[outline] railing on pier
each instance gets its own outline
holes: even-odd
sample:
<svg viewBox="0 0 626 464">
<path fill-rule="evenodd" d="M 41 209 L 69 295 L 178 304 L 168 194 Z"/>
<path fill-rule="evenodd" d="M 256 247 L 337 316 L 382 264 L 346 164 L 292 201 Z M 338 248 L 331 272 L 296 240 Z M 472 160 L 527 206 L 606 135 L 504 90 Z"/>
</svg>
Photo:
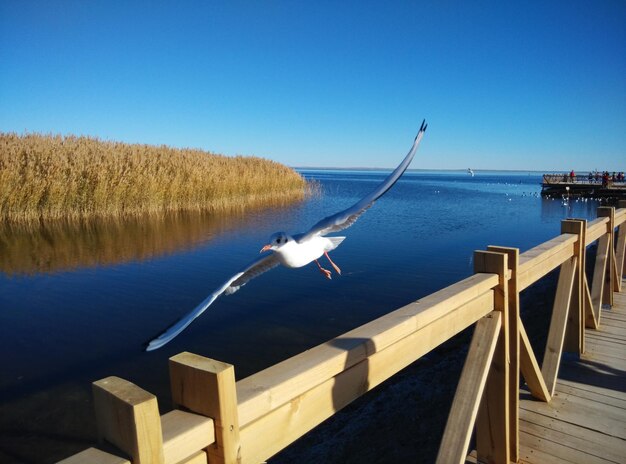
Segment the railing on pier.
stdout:
<svg viewBox="0 0 626 464">
<path fill-rule="evenodd" d="M 477 460 L 498 463 L 518 462 L 519 445 L 519 387 L 521 374 L 533 396 L 549 403 L 555 389 L 562 351 L 585 352 L 585 329 L 599 327 L 602 304 L 612 304 L 613 291 L 618 291 L 625 268 L 626 226 L 626 201 L 621 201 L 620 208 L 600 207 L 596 221 L 562 220 L 561 235 L 521 254 L 514 248 L 489 246 L 487 250 L 474 252 L 475 274 L 465 279 L 314 348 L 236 382 L 232 365 L 184 352 L 170 359 L 170 383 L 176 409 L 160 417 L 155 396 L 120 378 L 110 377 L 92 384 L 100 439 L 116 446 L 130 460 L 92 448 L 64 460 L 64 464 L 93 462 L 106 463 L 261 463 L 359 397 L 470 325 L 476 325 L 440 447 L 437 463 L 464 463 L 472 434 L 475 429 Z M 519 293 L 559 266 L 560 271 L 544 358 L 541 366 L 535 356 L 519 313 Z M 593 275 L 590 284 L 585 273 L 586 247 L 596 241 L 597 245 Z"/>
<path fill-rule="evenodd" d="M 624 179 L 619 178 L 614 175 L 610 175 L 608 180 L 604 181 L 601 173 L 584 175 L 578 175 L 570 176 L 570 174 L 565 173 L 563 174 L 543 174 L 543 185 L 577 184 L 586 185 L 594 185 L 599 187 L 624 186 L 625 184 Z"/>
</svg>

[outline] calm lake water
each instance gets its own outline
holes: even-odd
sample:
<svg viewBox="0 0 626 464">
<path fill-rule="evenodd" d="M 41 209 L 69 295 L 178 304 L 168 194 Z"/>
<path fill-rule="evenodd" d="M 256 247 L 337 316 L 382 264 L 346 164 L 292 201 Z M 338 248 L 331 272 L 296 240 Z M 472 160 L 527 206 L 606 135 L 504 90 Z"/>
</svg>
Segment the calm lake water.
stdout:
<svg viewBox="0 0 626 464">
<path fill-rule="evenodd" d="M 474 178 L 463 172 L 409 172 L 352 227 L 338 234 L 348 237 L 331 256 L 344 272 L 330 281 L 323 278 L 314 264 L 297 270 L 278 268 L 253 280 L 234 295 L 222 297 L 173 342 L 156 352 L 144 353 L 144 344 L 197 304 L 254 257 L 274 231 L 303 232 L 320 219 L 349 206 L 374 189 L 388 173 L 375 171 L 302 170 L 303 175 L 320 183 L 320 194 L 294 206 L 230 216 L 189 215 L 166 219 L 0 229 L 0 350 L 4 355 L 0 377 L 0 462 L 53 462 L 91 445 L 96 433 L 90 397 L 90 382 L 113 374 L 125 378 L 158 395 L 162 411 L 170 410 L 167 358 L 184 350 L 234 364 L 239 379 L 471 275 L 473 250 L 495 245 L 518 247 L 524 251 L 559 234 L 560 220 L 570 217 L 594 219 L 599 202 L 543 199 L 539 196 L 541 177 L 538 173 L 477 172 Z"/>
</svg>

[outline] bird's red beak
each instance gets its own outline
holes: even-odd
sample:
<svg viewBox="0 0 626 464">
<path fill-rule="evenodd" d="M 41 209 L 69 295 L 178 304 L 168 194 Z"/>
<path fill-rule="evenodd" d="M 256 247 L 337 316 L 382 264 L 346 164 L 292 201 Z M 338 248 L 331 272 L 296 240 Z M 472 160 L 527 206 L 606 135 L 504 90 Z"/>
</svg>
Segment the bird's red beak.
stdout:
<svg viewBox="0 0 626 464">
<path fill-rule="evenodd" d="M 262 253 L 266 251 L 270 250 L 272 245 L 268 244 L 264 246 L 263 247 L 260 251 L 260 253 Z"/>
</svg>

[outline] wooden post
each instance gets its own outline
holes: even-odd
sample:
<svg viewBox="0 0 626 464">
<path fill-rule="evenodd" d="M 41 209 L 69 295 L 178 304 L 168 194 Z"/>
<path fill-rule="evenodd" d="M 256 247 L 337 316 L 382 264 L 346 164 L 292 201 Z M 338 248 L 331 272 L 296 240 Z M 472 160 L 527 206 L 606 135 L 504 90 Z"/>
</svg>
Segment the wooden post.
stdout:
<svg viewBox="0 0 626 464">
<path fill-rule="evenodd" d="M 215 443 L 208 448 L 209 462 L 213 464 L 229 464 L 241 462 L 237 400 L 234 367 L 229 364 L 207 358 L 187 352 L 183 352 L 171 358 L 169 363 L 172 398 L 176 406 L 180 406 L 196 413 L 204 415 L 213 419 L 215 424 Z"/>
<path fill-rule="evenodd" d="M 578 239 L 574 246 L 574 258 L 576 258 L 576 264 L 571 299 L 566 303 L 570 306 L 565 311 L 567 318 L 564 346 L 564 350 L 579 354 L 584 353 L 585 349 L 585 331 L 584 292 L 585 252 L 585 241 L 586 221 L 581 220 L 569 219 L 561 222 L 561 233 L 568 233 L 577 235 Z M 558 308 L 555 301 L 554 309 Z M 546 382 L 550 382 L 546 377 Z"/>
<path fill-rule="evenodd" d="M 604 284 L 604 290 L 602 294 L 602 304 L 613 305 L 613 284 L 615 277 L 614 268 L 613 264 L 615 259 L 615 253 L 613 235 L 614 237 L 614 219 L 615 207 L 598 207 L 598 217 L 609 217 L 609 223 L 608 227 L 609 233 L 609 246 L 607 258 L 607 266 Z"/>
<path fill-rule="evenodd" d="M 133 464 L 160 464 L 164 462 L 161 422 L 156 397 L 135 385 L 118 377 L 109 377 L 93 383 L 92 385 L 99 439 L 108 441 L 130 456 Z"/>
<path fill-rule="evenodd" d="M 519 249 L 515 248 L 494 246 L 489 246 L 488 251 L 507 254 L 507 266 L 511 273 L 508 283 L 508 339 L 509 343 L 508 347 L 509 365 L 509 416 L 510 438 L 510 462 L 517 462 L 519 459 L 519 396 L 520 374 L 520 311 L 518 277 L 519 255 Z"/>
<path fill-rule="evenodd" d="M 476 422 L 476 442 L 478 461 L 500 464 L 509 463 L 510 451 L 510 421 L 509 342 L 508 285 L 507 281 L 508 269 L 508 254 L 486 251 L 474 251 L 474 272 L 479 273 L 490 273 L 499 275 L 499 285 L 494 290 L 494 309 L 502 312 L 502 324 L 488 379 Z"/>
<path fill-rule="evenodd" d="M 477 322 L 466 359 L 457 388 L 440 447 L 437 459 L 438 464 L 465 463 L 469 444 L 484 388 L 490 368 L 501 325 L 501 312 L 494 311 Z"/>
</svg>

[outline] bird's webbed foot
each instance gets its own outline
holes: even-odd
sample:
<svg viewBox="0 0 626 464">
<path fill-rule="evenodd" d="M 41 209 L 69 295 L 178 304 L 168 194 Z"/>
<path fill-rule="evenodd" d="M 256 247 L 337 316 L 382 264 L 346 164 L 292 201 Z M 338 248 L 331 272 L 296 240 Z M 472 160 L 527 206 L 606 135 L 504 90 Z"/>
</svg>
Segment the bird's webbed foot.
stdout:
<svg viewBox="0 0 626 464">
<path fill-rule="evenodd" d="M 328 270 L 323 268 L 318 261 L 319 260 L 315 260 L 316 263 L 321 273 L 328 279 L 332 279 L 331 271 Z"/>
</svg>

